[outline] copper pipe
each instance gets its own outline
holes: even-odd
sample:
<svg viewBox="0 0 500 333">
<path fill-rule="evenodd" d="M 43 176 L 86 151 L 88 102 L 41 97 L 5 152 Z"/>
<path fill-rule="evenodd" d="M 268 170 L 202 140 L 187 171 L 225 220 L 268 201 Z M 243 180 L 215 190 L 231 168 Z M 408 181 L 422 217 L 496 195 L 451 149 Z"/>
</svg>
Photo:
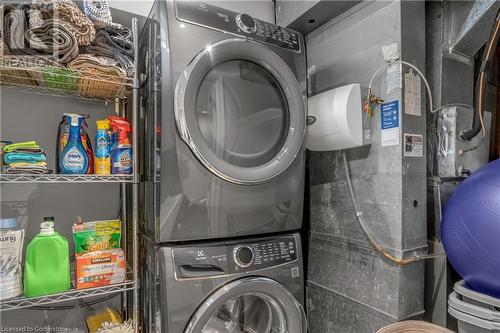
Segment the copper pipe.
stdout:
<svg viewBox="0 0 500 333">
<path fill-rule="evenodd" d="M 476 93 L 477 103 L 476 108 L 478 118 L 475 117 L 473 124 L 473 128 L 462 135 L 462 138 L 466 140 L 471 140 L 482 130 L 483 141 L 486 135 L 483 116 L 484 108 L 484 103 L 485 87 L 488 71 L 490 67 L 490 63 L 492 59 L 493 51 L 496 47 L 500 31 L 500 10 L 497 14 L 495 22 L 495 26 L 486 45 L 486 49 L 484 54 L 478 79 L 478 88 Z M 479 117 L 480 124 L 476 122 Z"/>
</svg>

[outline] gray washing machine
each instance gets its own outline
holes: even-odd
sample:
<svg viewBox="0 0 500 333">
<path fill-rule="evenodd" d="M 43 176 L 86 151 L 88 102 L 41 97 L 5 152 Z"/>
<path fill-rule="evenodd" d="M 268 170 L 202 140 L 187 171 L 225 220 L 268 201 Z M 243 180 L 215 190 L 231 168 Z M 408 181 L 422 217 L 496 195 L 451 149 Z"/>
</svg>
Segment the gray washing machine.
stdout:
<svg viewBox="0 0 500 333">
<path fill-rule="evenodd" d="M 270 333 L 278 332 L 297 333 L 307 333 L 307 326 L 303 306 L 304 291 L 300 237 L 297 233 L 281 236 L 235 241 L 221 241 L 169 247 L 160 247 L 152 241 L 145 238 L 143 249 L 146 260 L 142 273 L 142 326 L 144 332 L 169 333 Z"/>
<path fill-rule="evenodd" d="M 140 51 L 143 62 L 140 72 L 144 127 L 143 172 L 143 189 L 142 193 L 146 231 L 156 243 L 237 237 L 298 230 L 302 222 L 305 158 L 304 137 L 306 129 L 305 91 L 306 87 L 305 58 L 303 37 L 297 32 L 255 19 L 247 15 L 223 9 L 198 1 L 162 1 L 155 3 L 143 30 L 140 43 Z"/>
</svg>

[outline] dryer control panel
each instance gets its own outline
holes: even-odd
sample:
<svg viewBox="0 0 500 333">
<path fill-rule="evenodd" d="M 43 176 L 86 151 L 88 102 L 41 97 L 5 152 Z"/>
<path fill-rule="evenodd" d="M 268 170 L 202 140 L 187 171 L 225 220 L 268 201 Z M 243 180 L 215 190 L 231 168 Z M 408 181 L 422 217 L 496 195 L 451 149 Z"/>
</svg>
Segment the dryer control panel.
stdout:
<svg viewBox="0 0 500 333">
<path fill-rule="evenodd" d="M 179 247 L 172 249 L 175 266 L 176 279 L 183 279 L 209 277 L 240 273 L 250 272 L 272 267 L 296 261 L 298 257 L 296 239 L 292 236 L 276 236 L 278 237 L 244 243 L 234 242 L 228 242 L 218 246 L 202 246 Z"/>
<path fill-rule="evenodd" d="M 239 13 L 217 7 L 206 3 L 194 1 L 176 1 L 175 4 L 177 19 L 184 22 L 194 24 L 205 27 L 262 42 L 286 49 L 296 52 L 300 52 L 300 42 L 299 33 L 292 30 L 253 18 L 247 14 Z"/>
</svg>

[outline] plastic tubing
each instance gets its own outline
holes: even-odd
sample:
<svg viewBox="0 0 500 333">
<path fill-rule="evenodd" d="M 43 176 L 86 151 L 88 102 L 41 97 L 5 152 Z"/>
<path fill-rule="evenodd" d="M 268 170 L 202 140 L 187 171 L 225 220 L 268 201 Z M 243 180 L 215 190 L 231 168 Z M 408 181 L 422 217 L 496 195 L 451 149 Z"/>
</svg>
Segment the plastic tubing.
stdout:
<svg viewBox="0 0 500 333">
<path fill-rule="evenodd" d="M 345 151 L 342 151 L 342 156 L 346 175 L 346 179 L 348 188 L 352 202 L 356 212 L 356 217 L 371 245 L 383 256 L 388 259 L 392 262 L 398 265 L 405 265 L 413 263 L 420 260 L 430 259 L 442 256 L 445 254 L 430 254 L 420 255 L 416 253 L 411 257 L 403 259 L 402 258 L 398 258 L 389 253 L 386 249 L 375 240 L 373 236 L 369 233 L 363 218 L 363 213 L 360 209 L 359 204 L 355 196 L 350 174 L 349 168 Z"/>
<path fill-rule="evenodd" d="M 426 87 L 427 92 L 429 100 L 429 106 L 431 113 L 437 112 L 433 110 L 433 101 L 430 86 L 426 78 L 420 70 L 414 65 L 408 62 L 399 59 L 394 61 L 386 63 L 378 68 L 371 77 L 368 88 L 368 94 L 372 94 L 371 93 L 373 82 L 375 78 L 378 74 L 381 71 L 392 64 L 399 63 L 404 64 L 410 67 L 415 70 L 422 79 L 423 80 Z"/>
</svg>

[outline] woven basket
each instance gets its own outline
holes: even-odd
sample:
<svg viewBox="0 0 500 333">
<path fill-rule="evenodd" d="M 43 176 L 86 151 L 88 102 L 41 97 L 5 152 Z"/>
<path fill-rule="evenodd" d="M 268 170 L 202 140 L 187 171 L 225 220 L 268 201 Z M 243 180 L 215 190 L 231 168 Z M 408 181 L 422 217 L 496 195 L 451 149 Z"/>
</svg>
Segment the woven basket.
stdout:
<svg viewBox="0 0 500 333">
<path fill-rule="evenodd" d="M 13 69 L 2 67 L 0 70 L 0 85 L 7 86 L 20 86 L 18 85 L 27 86 L 37 86 L 38 82 L 31 76 L 29 71 L 21 69 Z"/>
<path fill-rule="evenodd" d="M 30 75 L 30 71 L 24 69 L 19 66 L 21 62 L 20 62 L 18 57 L 7 55 L 0 55 L 0 84 L 4 86 L 15 86 L 22 85 L 29 86 L 38 85 L 37 80 Z M 19 70 L 15 67 L 20 67 Z"/>
<path fill-rule="evenodd" d="M 0 84 L 6 86 L 45 86 L 44 68 L 49 68 L 62 69 L 49 57 L 40 56 L 36 57 L 12 55 L 4 55 L 0 57 Z M 48 64 L 50 66 L 45 66 L 44 64 Z"/>
<path fill-rule="evenodd" d="M 81 71 L 81 77 L 78 84 L 78 90 L 82 96 L 86 97 L 101 98 L 111 98 L 124 94 L 125 88 L 126 78 L 121 76 L 118 74 L 114 75 L 110 75 L 110 73 L 106 73 L 95 68 L 90 68 L 88 67 Z"/>
<path fill-rule="evenodd" d="M 380 329 L 377 333 L 454 333 L 454 332 L 440 326 L 430 323 L 422 321 L 418 321 L 408 320 L 410 321 L 405 321 L 393 324 Z"/>
<path fill-rule="evenodd" d="M 49 88 L 54 89 L 66 90 L 71 91 L 76 91 L 78 88 L 79 74 L 76 72 L 65 68 L 55 67 L 47 67 L 43 69 L 43 75 L 44 85 Z"/>
</svg>

